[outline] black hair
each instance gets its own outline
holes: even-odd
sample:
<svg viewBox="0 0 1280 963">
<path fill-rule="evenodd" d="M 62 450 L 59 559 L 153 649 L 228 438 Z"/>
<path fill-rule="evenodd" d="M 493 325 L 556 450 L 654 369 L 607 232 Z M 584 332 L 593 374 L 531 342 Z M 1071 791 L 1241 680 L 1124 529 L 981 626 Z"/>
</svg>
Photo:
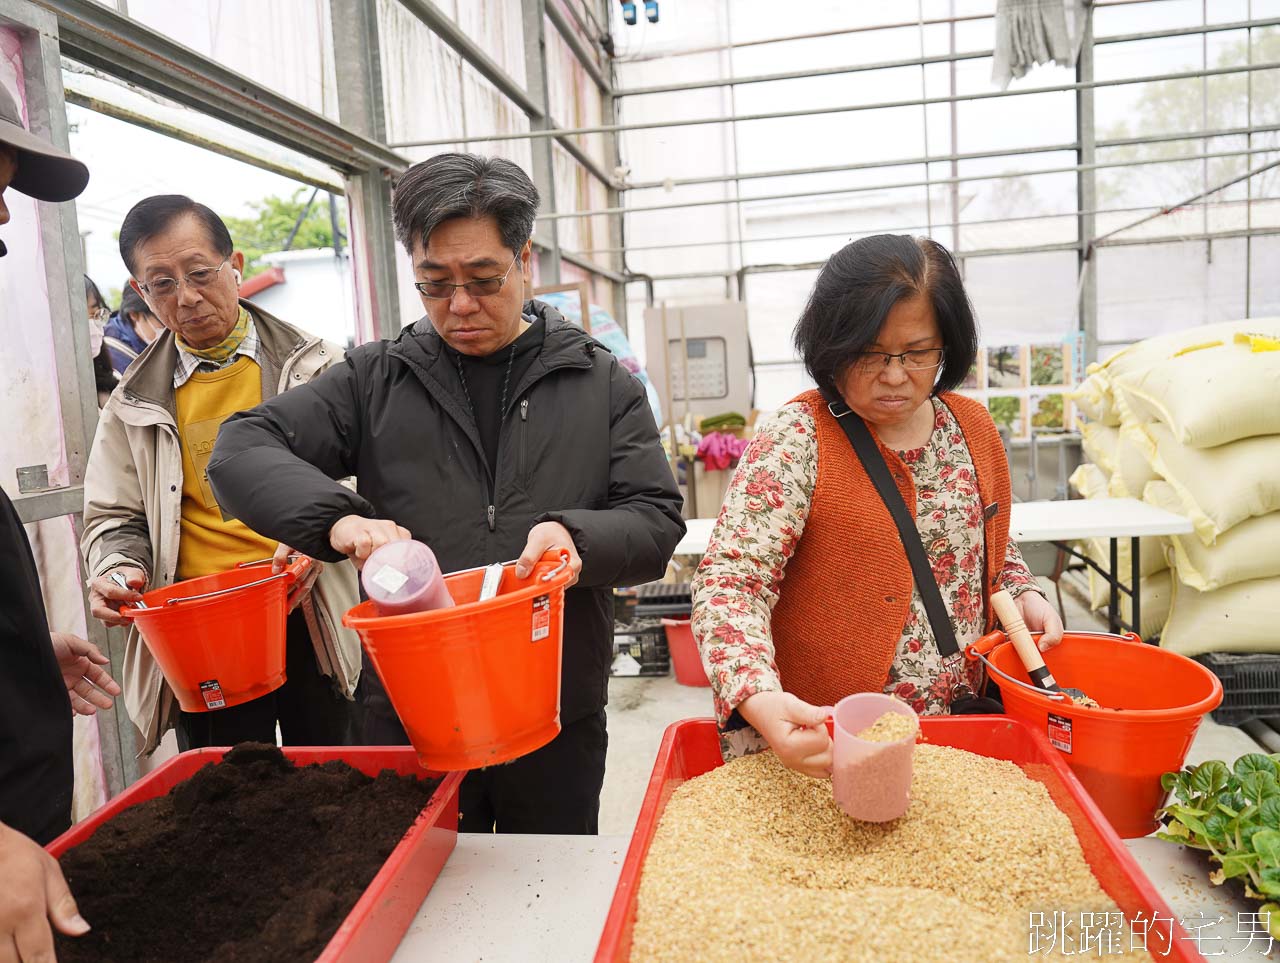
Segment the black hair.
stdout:
<svg viewBox="0 0 1280 963">
<path fill-rule="evenodd" d="M 119 309 L 119 316 L 127 324 L 132 325 L 132 319 L 129 315 L 138 314 L 154 315 L 141 295 L 131 286 L 131 285 L 125 284 Z"/>
<path fill-rule="evenodd" d="M 92 298 L 98 304 L 99 308 L 104 308 L 111 313 L 111 309 L 95 283 L 88 275 L 84 275 L 85 293 L 86 303 Z"/>
<path fill-rule="evenodd" d="M 898 301 L 920 295 L 930 299 L 943 342 L 944 356 L 933 393 L 955 390 L 963 381 L 977 357 L 978 331 L 971 303 L 965 291 L 955 260 L 944 246 L 929 238 L 883 234 L 855 240 L 834 254 L 822 268 L 794 331 L 794 342 L 803 363 L 820 390 L 829 395 L 838 394 L 838 383 L 858 355 L 874 342 L 890 310 Z"/>
<path fill-rule="evenodd" d="M 445 221 L 461 217 L 495 217 L 504 245 L 517 255 L 531 237 L 540 201 L 539 192 L 527 173 L 516 164 L 503 158 L 460 153 L 444 153 L 414 165 L 396 180 L 393 195 L 393 217 L 397 239 L 412 256 L 413 241 L 418 240 L 425 247 L 433 230 Z"/>
<path fill-rule="evenodd" d="M 107 347 L 104 342 L 92 363 L 96 390 L 105 393 L 112 391 L 117 381 L 111 362 Z M 112 310 L 95 283 L 88 275 L 84 275 L 85 297 L 87 303 L 92 299 L 100 309 L 105 309 L 108 313 Z"/>
<path fill-rule="evenodd" d="M 217 254 L 223 257 L 229 257 L 234 251 L 232 239 L 224 222 L 212 209 L 183 195 L 155 195 L 146 198 L 134 205 L 126 215 L 119 233 L 119 248 L 122 259 L 133 275 L 137 277 L 134 261 L 135 252 L 140 245 L 169 228 L 173 223 L 184 217 L 194 217 L 202 224 Z"/>
</svg>

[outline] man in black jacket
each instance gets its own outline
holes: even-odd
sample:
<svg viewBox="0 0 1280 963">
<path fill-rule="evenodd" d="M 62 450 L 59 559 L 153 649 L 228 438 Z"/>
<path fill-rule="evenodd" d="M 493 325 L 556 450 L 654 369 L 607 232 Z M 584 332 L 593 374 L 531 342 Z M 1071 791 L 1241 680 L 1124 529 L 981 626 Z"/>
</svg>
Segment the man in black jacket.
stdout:
<svg viewBox="0 0 1280 963">
<path fill-rule="evenodd" d="M 432 547 L 445 572 L 516 558 L 520 577 L 547 551 L 567 550 L 578 583 L 566 596 L 560 735 L 548 745 L 507 765 L 471 772 L 462 785 L 460 829 L 470 832 L 595 833 L 607 742 L 604 710 L 611 653 L 611 587 L 659 578 L 684 530 L 678 495 L 642 385 L 600 345 L 546 304 L 522 299 L 530 276 L 531 240 L 539 193 L 523 170 L 503 159 L 446 153 L 414 166 L 397 183 L 393 202 L 397 234 L 411 258 L 426 316 L 393 340 L 356 347 L 341 366 L 224 423 L 207 471 L 221 506 L 256 530 L 322 560 L 352 557 L 361 564 L 375 548 L 408 533 Z M 368 743 L 406 742 L 371 666 L 361 680 Z M 359 494 L 333 480 L 355 475 Z"/>
</svg>

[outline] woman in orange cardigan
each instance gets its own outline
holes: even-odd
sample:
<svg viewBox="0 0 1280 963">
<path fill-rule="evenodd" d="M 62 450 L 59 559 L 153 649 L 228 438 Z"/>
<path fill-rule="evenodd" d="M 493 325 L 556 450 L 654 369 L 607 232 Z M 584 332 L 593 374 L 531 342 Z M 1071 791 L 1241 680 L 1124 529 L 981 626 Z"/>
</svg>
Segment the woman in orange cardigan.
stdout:
<svg viewBox="0 0 1280 963">
<path fill-rule="evenodd" d="M 897 528 L 826 401 L 838 397 L 869 426 L 917 527 L 961 649 L 993 625 L 986 598 L 998 586 L 1011 592 L 1029 629 L 1043 632 L 1042 649 L 1059 642 L 1064 627 L 1008 536 L 1011 489 L 1008 463 L 997 429 L 983 405 L 953 393 L 971 367 L 979 347 L 975 319 L 954 261 L 944 247 L 929 239 L 882 234 L 856 241 L 837 252 L 822 269 L 795 331 L 796 347 L 819 390 L 802 393 L 763 422 L 741 460 L 694 583 L 693 628 L 713 690 L 727 756 L 771 746 L 786 766 L 816 777 L 830 775 L 831 743 L 825 724 L 830 704 L 853 692 L 882 691 L 907 701 L 919 714 L 946 714 L 957 682 L 981 692 L 981 666 L 967 665 L 967 680 L 943 663 Z"/>
</svg>

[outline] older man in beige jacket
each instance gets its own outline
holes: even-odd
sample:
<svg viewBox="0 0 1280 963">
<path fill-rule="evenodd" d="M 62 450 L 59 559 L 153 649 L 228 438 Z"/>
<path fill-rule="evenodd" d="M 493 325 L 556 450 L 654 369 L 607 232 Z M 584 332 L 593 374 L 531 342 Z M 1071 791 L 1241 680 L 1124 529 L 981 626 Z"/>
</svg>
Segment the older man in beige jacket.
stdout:
<svg viewBox="0 0 1280 963">
<path fill-rule="evenodd" d="M 121 625 L 120 606 L 139 599 L 141 590 L 229 569 L 237 564 L 289 551 L 232 519 L 223 518 L 204 470 L 222 419 L 305 382 L 343 358 L 339 347 L 294 328 L 238 297 L 243 259 L 216 213 L 184 196 L 162 195 L 142 200 L 128 213 L 120 233 L 121 254 L 133 275 L 130 282 L 167 329 L 129 368 L 103 410 L 86 471 L 83 547 L 93 614 L 107 624 Z M 182 712 L 152 655 L 132 627 L 127 641 L 122 680 L 127 711 L 144 736 L 144 752 L 153 751 L 167 729 L 176 726 L 181 750 L 251 740 L 274 741 L 277 723 L 286 745 L 346 744 L 353 733 L 351 697 L 362 665 L 358 640 L 340 625 L 342 613 L 359 599 L 355 572 L 349 561 L 322 566 L 318 578 L 295 591 L 287 631 L 287 681 L 281 689 L 245 703 L 202 713 Z M 124 589 L 110 579 L 117 572 L 128 583 Z"/>
</svg>

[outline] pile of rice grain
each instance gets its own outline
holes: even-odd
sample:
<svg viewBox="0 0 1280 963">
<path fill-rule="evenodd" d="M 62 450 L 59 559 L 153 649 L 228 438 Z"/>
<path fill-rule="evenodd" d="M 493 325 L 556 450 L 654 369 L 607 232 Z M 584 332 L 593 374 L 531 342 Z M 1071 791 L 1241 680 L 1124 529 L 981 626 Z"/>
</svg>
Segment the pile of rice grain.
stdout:
<svg viewBox="0 0 1280 963">
<path fill-rule="evenodd" d="M 887 743 L 900 741 L 918 732 L 919 727 L 917 719 L 898 712 L 887 712 L 882 715 L 870 726 L 856 733 L 856 737 L 865 741 Z"/>
<path fill-rule="evenodd" d="M 1087 866 L 1069 819 L 1052 803 L 1044 786 L 1026 777 L 1016 765 L 947 747 L 923 744 L 916 747 L 910 811 L 901 819 L 881 824 L 854 822 L 836 808 L 830 783 L 787 770 L 770 751 L 740 758 L 678 787 L 667 805 L 645 863 L 639 894 L 632 957 L 636 961 L 761 961 L 766 960 L 993 963 L 1028 959 L 1029 912 L 1102 913 L 1118 911 Z M 1143 957 L 1130 951 L 1127 931 L 1123 943 L 1126 960 Z"/>
</svg>

